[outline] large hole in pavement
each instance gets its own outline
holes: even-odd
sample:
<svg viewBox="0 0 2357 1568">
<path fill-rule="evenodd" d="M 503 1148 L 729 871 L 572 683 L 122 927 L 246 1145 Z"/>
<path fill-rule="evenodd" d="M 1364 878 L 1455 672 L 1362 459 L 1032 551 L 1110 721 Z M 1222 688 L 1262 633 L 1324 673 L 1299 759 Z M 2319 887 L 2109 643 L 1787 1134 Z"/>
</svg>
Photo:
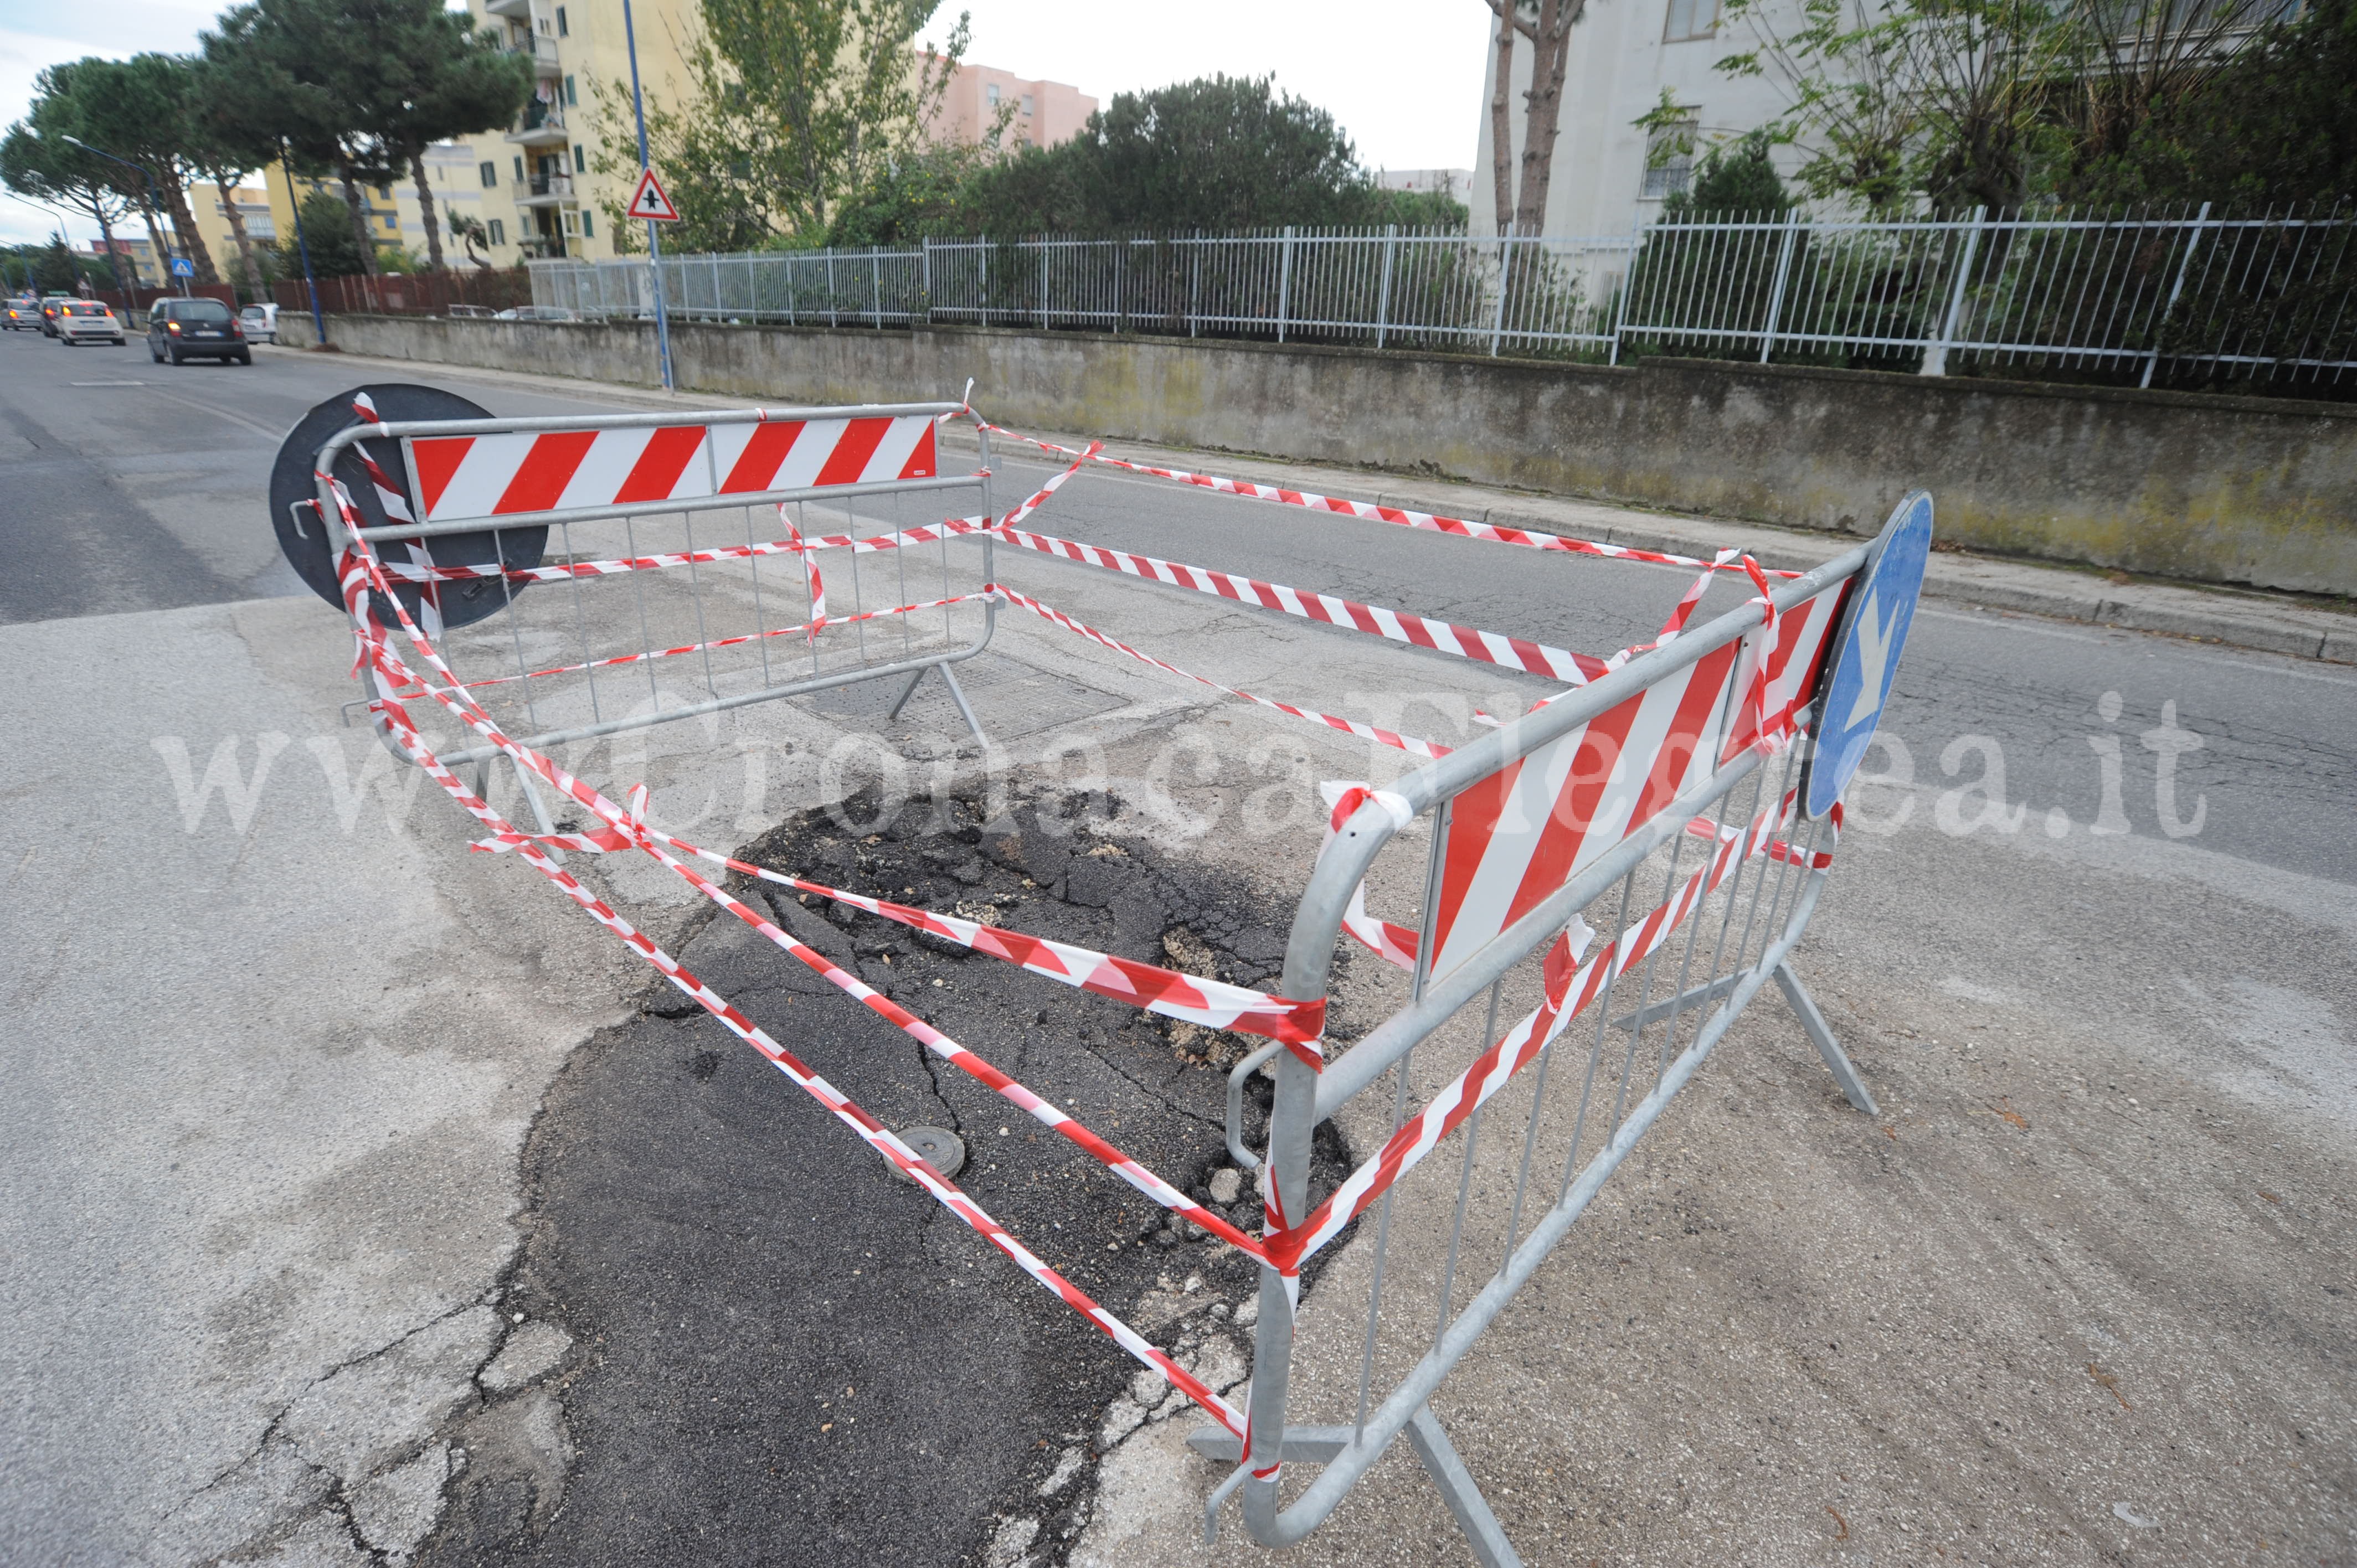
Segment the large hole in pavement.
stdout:
<svg viewBox="0 0 2357 1568">
<path fill-rule="evenodd" d="M 1085 1519 L 1089 1461 L 1139 1365 L 877 1156 L 834 1116 L 667 984 L 655 985 L 637 1019 L 596 1035 L 553 1087 L 527 1148 L 528 1237 L 503 1307 L 562 1326 L 575 1341 L 558 1397 L 506 1423 L 542 1429 L 538 1444 L 482 1440 L 450 1486 L 452 1507 L 421 1562 L 979 1562 L 996 1518 L 1039 1519 L 1038 1560 L 1060 1562 Z M 950 1127 L 968 1150 L 957 1184 L 1054 1268 L 1182 1359 L 1248 1365 L 1248 1333 L 1232 1321 L 1256 1289 L 1257 1266 L 1219 1242 L 1179 1236 L 1165 1213 L 1102 1166 L 727 915 L 716 910 L 677 950 L 685 965 L 886 1125 Z M 793 818 L 739 854 L 822 883 L 1274 990 L 1292 908 L 1126 831 L 1112 795 L 1017 797 L 994 819 L 973 795 L 915 800 L 889 813 L 870 795 Z M 734 890 L 791 932 L 1204 1201 L 1222 1166 L 1227 1067 L 1263 1041 L 1200 1030 L 1067 987 L 844 906 L 739 877 Z M 1319 1129 L 1314 1182 L 1322 1191 L 1348 1170 L 1349 1153 L 1331 1126 Z M 1269 1086 L 1256 1078 L 1247 1097 L 1247 1140 L 1260 1144 Z M 1227 1211 L 1250 1232 L 1262 1221 L 1248 1181 Z"/>
</svg>

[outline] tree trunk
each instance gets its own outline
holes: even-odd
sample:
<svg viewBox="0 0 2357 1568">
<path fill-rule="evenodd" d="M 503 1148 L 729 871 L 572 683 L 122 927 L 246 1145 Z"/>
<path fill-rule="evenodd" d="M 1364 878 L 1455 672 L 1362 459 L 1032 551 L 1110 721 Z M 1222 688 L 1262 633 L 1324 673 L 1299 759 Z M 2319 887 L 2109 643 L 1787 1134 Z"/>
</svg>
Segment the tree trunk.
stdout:
<svg viewBox="0 0 2357 1568">
<path fill-rule="evenodd" d="M 1510 172 L 1512 159 L 1512 127 L 1509 106 L 1516 27 L 1511 8 L 1515 0 L 1489 0 L 1498 22 L 1494 69 L 1494 89 L 1489 105 L 1492 143 L 1493 213 L 1498 233 L 1502 237 L 1510 231 L 1513 214 Z"/>
<path fill-rule="evenodd" d="M 427 243 L 429 268 L 438 274 L 445 270 L 442 243 L 436 207 L 421 156 L 414 152 L 410 157 L 410 166 L 415 182 Z"/>
<path fill-rule="evenodd" d="M 199 231 L 197 227 L 188 200 L 186 188 L 174 169 L 167 166 L 165 170 L 164 190 L 169 203 L 173 225 L 179 234 L 183 249 L 195 263 L 195 283 L 217 286 L 221 281 Z"/>
<path fill-rule="evenodd" d="M 353 231 L 358 242 L 361 263 L 365 275 L 372 279 L 379 275 L 374 239 L 369 229 L 365 209 L 349 163 L 338 163 L 338 172 Z"/>
<path fill-rule="evenodd" d="M 232 188 L 228 180 L 217 172 L 213 180 L 225 211 L 234 241 L 239 250 L 248 286 L 259 299 L 264 294 L 264 285 L 258 263 Z"/>
<path fill-rule="evenodd" d="M 1534 37 L 1534 55 L 1532 86 L 1527 96 L 1524 142 L 1515 217 L 1517 231 L 1536 236 L 1544 230 L 1554 149 L 1558 132 L 1564 83 L 1567 70 L 1569 33 L 1584 13 L 1585 0 L 1541 0 L 1540 18 Z"/>
</svg>

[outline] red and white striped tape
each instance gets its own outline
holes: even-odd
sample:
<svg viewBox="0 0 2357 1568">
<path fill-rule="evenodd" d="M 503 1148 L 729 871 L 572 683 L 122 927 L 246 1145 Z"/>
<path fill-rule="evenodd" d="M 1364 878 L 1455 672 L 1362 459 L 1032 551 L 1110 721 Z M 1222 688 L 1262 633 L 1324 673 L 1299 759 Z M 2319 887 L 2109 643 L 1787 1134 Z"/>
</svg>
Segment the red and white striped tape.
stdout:
<svg viewBox="0 0 2357 1568">
<path fill-rule="evenodd" d="M 983 923 L 847 891 L 730 857 L 642 823 L 640 832 L 681 853 L 767 882 L 830 899 L 938 937 L 1050 979 L 1151 1012 L 1212 1028 L 1249 1034 L 1282 1041 L 1314 1067 L 1320 1064 L 1326 1001 L 1294 1002 L 1239 985 L 1173 971 Z M 629 836 L 610 830 L 592 834 L 511 835 L 479 841 L 474 848 L 499 853 L 531 842 L 599 854 L 638 846 Z"/>
<path fill-rule="evenodd" d="M 846 549 L 861 553 L 899 549 L 988 532 L 997 526 L 986 517 L 946 521 L 863 539 L 842 535 L 806 537 L 798 548 L 791 538 L 738 546 L 721 546 L 690 552 L 661 553 L 640 556 L 503 568 L 500 564 L 434 565 L 382 562 L 384 573 L 397 580 L 410 582 L 447 581 L 505 577 L 516 581 L 556 581 L 772 557 L 787 557 L 822 551 Z"/>
<path fill-rule="evenodd" d="M 522 681 L 646 662 L 748 644 L 771 639 L 811 634 L 819 623 L 806 622 L 757 633 L 742 634 L 700 642 L 529 671 L 524 674 L 479 678 L 468 682 L 468 690 L 478 691 Z M 998 596 L 985 590 L 832 618 L 824 624 L 839 627 L 992 599 Z M 425 692 L 404 693 L 404 696 L 425 695 Z"/>
<path fill-rule="evenodd" d="M 1346 931 L 1383 960 L 1402 969 L 1415 970 L 1420 947 L 1420 932 L 1370 917 L 1364 908 L 1364 881 L 1355 886 L 1342 923 Z M 1354 781 L 1330 781 L 1320 784 L 1321 794 L 1330 810 L 1319 854 L 1321 858 L 1356 811 L 1370 800 L 1383 807 L 1402 830 L 1414 819 L 1414 811 L 1403 797 Z"/>
<path fill-rule="evenodd" d="M 750 423 L 413 437 L 409 443 L 425 521 L 436 522 L 662 501 L 685 502 L 727 496 L 935 477 L 937 464 L 934 419 L 920 415 L 770 421 Z"/>
<path fill-rule="evenodd" d="M 1474 660 L 1515 669 L 1579 686 L 1608 671 L 1606 661 L 1527 639 L 1480 630 L 1437 619 L 1144 555 L 1082 543 L 1003 526 L 996 532 L 1006 543 L 1104 569 Z"/>
<path fill-rule="evenodd" d="M 1243 498 L 1471 539 L 1545 551 L 1662 564 L 1723 570 L 1729 569 L 1698 558 L 1496 526 L 1406 509 L 1380 506 L 1295 489 L 1154 466 L 1104 456 L 1093 449 L 1087 455 L 975 418 L 980 427 L 1057 456 L 1081 457 L 1106 466 Z M 1791 579 L 1804 574 L 1780 570 L 1769 575 Z"/>
<path fill-rule="evenodd" d="M 1394 732 L 1270 699 L 1225 685 L 1143 652 L 1022 593 L 1000 584 L 992 585 L 1007 602 L 1107 648 L 1159 670 L 1245 701 L 1426 758 L 1436 758 L 1448 754 L 1450 748 Z"/>
</svg>

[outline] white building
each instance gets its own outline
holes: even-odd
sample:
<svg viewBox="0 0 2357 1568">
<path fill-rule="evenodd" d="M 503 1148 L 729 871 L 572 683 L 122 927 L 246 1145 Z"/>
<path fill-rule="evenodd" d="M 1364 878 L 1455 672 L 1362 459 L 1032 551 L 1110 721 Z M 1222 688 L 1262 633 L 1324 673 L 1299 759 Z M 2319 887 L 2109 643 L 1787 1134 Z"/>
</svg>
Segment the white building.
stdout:
<svg viewBox="0 0 2357 1568">
<path fill-rule="evenodd" d="M 1544 232 L 1549 235 L 1623 234 L 1657 218 L 1665 197 L 1684 187 L 1690 159 L 1649 169 L 1648 134 L 1634 123 L 1656 109 L 1665 87 L 1695 128 L 1696 151 L 1763 125 L 1789 106 L 1782 87 L 1770 77 L 1729 77 L 1714 70 L 1718 59 L 1753 46 L 1749 27 L 1730 30 L 1718 14 L 1718 0 L 1590 0 L 1570 36 L 1570 59 L 1553 161 Z M 1471 233 L 1497 233 L 1489 103 L 1494 86 L 1496 22 L 1489 34 L 1489 68 L 1480 105 L 1480 142 L 1471 199 Z M 1517 38 L 1509 108 L 1512 142 L 1508 199 L 1519 188 L 1525 110 L 1534 52 L 1527 39 Z M 1787 172 L 1798 163 L 1788 149 L 1777 150 L 1778 167 Z"/>
<path fill-rule="evenodd" d="M 1465 168 L 1420 168 L 1416 169 L 1385 169 L 1377 172 L 1376 184 L 1381 189 L 1424 193 L 1437 193 L 1464 203 L 1470 203 L 1474 171 Z"/>
</svg>

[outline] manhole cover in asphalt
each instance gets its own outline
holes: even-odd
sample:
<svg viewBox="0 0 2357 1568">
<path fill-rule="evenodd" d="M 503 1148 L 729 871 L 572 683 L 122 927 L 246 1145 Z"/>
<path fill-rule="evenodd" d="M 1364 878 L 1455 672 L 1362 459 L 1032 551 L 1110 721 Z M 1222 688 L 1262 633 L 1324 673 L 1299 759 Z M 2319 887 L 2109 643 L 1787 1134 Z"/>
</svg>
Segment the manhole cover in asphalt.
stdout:
<svg viewBox="0 0 2357 1568">
<path fill-rule="evenodd" d="M 954 1178 L 964 1166 L 966 1154 L 963 1143 L 953 1132 L 935 1126 L 915 1125 L 899 1130 L 898 1136 L 939 1176 L 945 1179 Z"/>
</svg>

